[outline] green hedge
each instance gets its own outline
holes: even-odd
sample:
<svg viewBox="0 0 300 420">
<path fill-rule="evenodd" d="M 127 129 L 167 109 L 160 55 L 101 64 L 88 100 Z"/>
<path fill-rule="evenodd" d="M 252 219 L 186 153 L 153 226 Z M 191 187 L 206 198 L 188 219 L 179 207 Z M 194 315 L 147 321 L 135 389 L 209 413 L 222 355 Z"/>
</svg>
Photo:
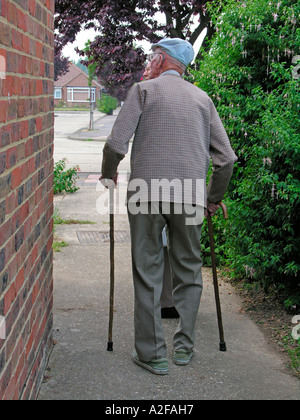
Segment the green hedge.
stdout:
<svg viewBox="0 0 300 420">
<path fill-rule="evenodd" d="M 113 111 L 117 108 L 118 104 L 118 100 L 106 94 L 102 94 L 101 99 L 97 101 L 98 110 L 109 115 L 112 115 Z"/>
<path fill-rule="evenodd" d="M 217 32 L 211 44 L 211 49 L 198 64 L 198 70 L 194 71 L 195 84 L 207 92 L 213 100 L 222 119 L 238 158 L 233 177 L 225 201 L 228 206 L 230 218 L 229 223 L 217 221 L 221 242 L 216 246 L 221 252 L 221 261 L 230 265 L 235 276 L 261 282 L 265 290 L 274 289 L 284 292 L 287 306 L 295 308 L 300 305 L 299 255 L 300 173 L 300 125 L 299 110 L 300 98 L 299 79 L 292 59 L 300 50 L 300 36 L 299 23 L 296 19 L 300 12 L 300 2 L 287 0 L 276 3 L 265 0 L 255 0 L 240 2 L 226 1 L 221 14 L 215 1 L 211 7 L 211 13 L 217 25 Z M 227 234 L 222 234 L 222 223 Z"/>
</svg>

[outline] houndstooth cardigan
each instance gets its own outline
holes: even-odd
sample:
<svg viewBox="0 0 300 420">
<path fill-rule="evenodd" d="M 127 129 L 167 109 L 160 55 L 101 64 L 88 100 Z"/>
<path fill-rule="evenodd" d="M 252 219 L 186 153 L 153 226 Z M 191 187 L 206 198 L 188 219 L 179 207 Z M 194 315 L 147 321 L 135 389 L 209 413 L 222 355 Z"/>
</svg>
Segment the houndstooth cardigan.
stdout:
<svg viewBox="0 0 300 420">
<path fill-rule="evenodd" d="M 232 149 L 227 135 L 213 103 L 207 94 L 194 85 L 175 75 L 163 74 L 158 78 L 136 84 L 132 87 L 124 104 L 120 111 L 103 151 L 102 176 L 106 178 L 111 178 L 115 175 L 119 162 L 123 159 L 129 148 L 129 143 L 134 134 L 131 156 L 131 174 L 129 183 L 128 194 L 128 200 L 138 191 L 140 201 L 163 201 L 178 202 L 182 196 L 182 201 L 206 206 L 206 200 L 213 203 L 221 201 L 231 178 L 236 155 Z M 171 185 L 170 194 L 162 194 L 162 188 L 156 188 L 162 182 Z M 206 190 L 206 180 L 210 162 L 212 158 L 213 174 Z M 176 192 L 174 186 L 181 184 L 184 188 Z M 138 187 L 135 191 L 134 186 L 146 186 L 147 188 Z M 203 185 L 202 191 L 198 190 L 200 185 Z"/>
</svg>

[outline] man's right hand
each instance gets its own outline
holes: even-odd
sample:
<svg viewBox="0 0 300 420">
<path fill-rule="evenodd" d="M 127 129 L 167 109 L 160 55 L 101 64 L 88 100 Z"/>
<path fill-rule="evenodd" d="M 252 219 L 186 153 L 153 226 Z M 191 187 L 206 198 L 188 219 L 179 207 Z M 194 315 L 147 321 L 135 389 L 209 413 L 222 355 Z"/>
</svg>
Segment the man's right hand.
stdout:
<svg viewBox="0 0 300 420">
<path fill-rule="evenodd" d="M 116 188 L 118 180 L 118 173 L 116 173 L 113 177 L 108 180 L 112 180 L 114 183 Z M 108 179 L 102 176 L 98 179 L 103 183 L 103 186 L 104 184 L 107 189 L 109 187 L 106 185 L 101 181 L 106 180 Z"/>
</svg>

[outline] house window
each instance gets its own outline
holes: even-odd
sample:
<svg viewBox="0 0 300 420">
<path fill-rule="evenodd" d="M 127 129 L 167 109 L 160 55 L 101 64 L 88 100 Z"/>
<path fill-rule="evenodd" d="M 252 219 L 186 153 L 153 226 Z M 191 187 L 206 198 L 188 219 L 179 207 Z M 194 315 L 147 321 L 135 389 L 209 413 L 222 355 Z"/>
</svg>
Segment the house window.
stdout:
<svg viewBox="0 0 300 420">
<path fill-rule="evenodd" d="M 96 88 L 82 87 L 68 87 L 67 91 L 68 93 L 68 102 L 85 102 L 90 101 L 90 91 L 91 93 L 91 101 L 95 103 L 96 92 Z"/>
<path fill-rule="evenodd" d="M 58 87 L 55 87 L 54 90 L 54 99 L 62 99 L 62 88 Z"/>
</svg>

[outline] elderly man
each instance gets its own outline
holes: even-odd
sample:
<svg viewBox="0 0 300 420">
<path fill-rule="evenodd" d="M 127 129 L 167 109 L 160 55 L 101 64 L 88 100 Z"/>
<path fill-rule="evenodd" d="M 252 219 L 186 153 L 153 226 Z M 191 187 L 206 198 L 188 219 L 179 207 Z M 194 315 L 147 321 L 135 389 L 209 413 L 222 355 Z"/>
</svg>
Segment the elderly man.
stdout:
<svg viewBox="0 0 300 420">
<path fill-rule="evenodd" d="M 156 374 L 168 374 L 167 351 L 161 319 L 160 299 L 163 285 L 164 257 L 162 238 L 163 227 L 167 224 L 169 235 L 169 252 L 173 275 L 173 297 L 180 319 L 173 341 L 173 362 L 179 365 L 188 365 L 193 355 L 195 336 L 195 324 L 202 292 L 200 236 L 205 209 L 213 215 L 218 208 L 229 183 L 236 158 L 212 100 L 201 90 L 180 77 L 194 57 L 193 47 L 186 41 L 177 38 L 162 40 L 153 46 L 153 55 L 150 65 L 150 80 L 133 85 L 119 114 L 103 151 L 102 178 L 114 178 L 118 165 L 128 151 L 129 142 L 134 134 L 131 158 L 131 175 L 128 187 L 127 203 L 132 243 L 132 263 L 135 294 L 135 351 L 132 358 L 135 363 Z M 213 173 L 207 190 L 205 185 L 210 159 L 212 159 Z"/>
<path fill-rule="evenodd" d="M 179 318 L 179 315 L 174 305 L 173 298 L 173 287 L 172 274 L 170 268 L 169 256 L 167 246 L 167 235 L 166 228 L 164 228 L 163 233 L 164 257 L 164 267 L 163 286 L 161 300 L 161 317 L 167 319 L 175 318 L 173 319 Z M 143 76 L 144 80 L 150 80 L 151 78 L 150 76 L 151 64 L 152 63 L 148 62 L 145 69 Z"/>
</svg>

